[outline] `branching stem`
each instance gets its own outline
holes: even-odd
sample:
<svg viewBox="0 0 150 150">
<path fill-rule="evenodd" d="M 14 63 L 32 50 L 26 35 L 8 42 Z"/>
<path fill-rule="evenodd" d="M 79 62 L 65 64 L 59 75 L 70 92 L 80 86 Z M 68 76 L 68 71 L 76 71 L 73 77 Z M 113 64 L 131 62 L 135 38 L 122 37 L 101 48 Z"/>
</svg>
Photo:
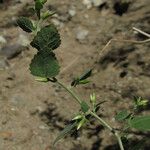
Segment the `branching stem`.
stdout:
<svg viewBox="0 0 150 150">
<path fill-rule="evenodd" d="M 105 127 L 111 131 L 109 132 L 111 132 L 116 136 L 120 149 L 120 150 L 124 150 L 123 144 L 121 140 L 121 138 L 116 130 L 114 129 L 101 118 L 95 113 L 91 111 L 89 113 L 99 121 L 100 123 L 101 124 Z M 69 88 L 64 85 L 64 84 L 57 80 L 56 83 L 67 91 L 80 105 L 82 101 L 70 88 Z"/>
<path fill-rule="evenodd" d="M 120 136 L 115 129 L 114 129 L 101 118 L 95 113 L 91 111 L 90 110 L 90 114 L 98 120 L 102 125 L 108 129 L 116 136 L 120 149 L 120 150 L 124 150 L 123 144 Z"/>
<path fill-rule="evenodd" d="M 57 79 L 56 83 L 67 91 L 80 105 L 81 103 L 81 101 L 79 97 L 69 88 L 59 81 Z"/>
</svg>

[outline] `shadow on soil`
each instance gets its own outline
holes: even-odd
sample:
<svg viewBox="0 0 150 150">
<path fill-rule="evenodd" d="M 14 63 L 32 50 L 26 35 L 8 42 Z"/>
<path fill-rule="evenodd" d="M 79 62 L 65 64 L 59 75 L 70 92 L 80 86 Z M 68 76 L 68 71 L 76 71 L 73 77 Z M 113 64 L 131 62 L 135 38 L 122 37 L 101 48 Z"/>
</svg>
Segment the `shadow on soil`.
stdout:
<svg viewBox="0 0 150 150">
<path fill-rule="evenodd" d="M 61 131 L 70 121 L 61 116 L 62 115 L 58 113 L 57 108 L 54 104 L 46 102 L 45 103 L 47 107 L 46 110 L 38 114 L 42 121 L 44 121 L 50 128 L 50 130 L 56 130 Z M 88 126 L 82 130 L 82 129 L 79 131 L 75 130 L 72 134 L 68 135 L 69 137 L 75 140 L 77 140 L 83 133 L 84 131 L 86 134 L 86 138 L 88 139 L 92 139 L 92 137 L 96 137 L 96 139 L 92 144 L 90 150 L 100 150 L 102 140 L 103 140 L 100 136 L 101 133 L 104 128 L 101 126 L 95 124 L 93 119 L 90 126 Z M 135 141 L 126 141 L 124 142 L 125 148 L 129 148 L 138 144 L 139 142 L 139 146 L 141 141 L 137 140 L 133 140 Z M 73 144 L 73 148 L 69 150 L 86 150 L 89 149 L 81 144 Z M 118 144 L 117 143 L 115 144 L 106 146 L 104 149 L 105 150 L 119 150 Z M 141 132 L 129 132 L 135 135 L 139 135 L 145 137 L 150 137 L 150 134 Z M 150 148 L 149 144 L 144 144 L 144 146 L 143 150 L 146 150 L 150 149 Z M 143 144 L 143 141 L 142 142 Z"/>
</svg>

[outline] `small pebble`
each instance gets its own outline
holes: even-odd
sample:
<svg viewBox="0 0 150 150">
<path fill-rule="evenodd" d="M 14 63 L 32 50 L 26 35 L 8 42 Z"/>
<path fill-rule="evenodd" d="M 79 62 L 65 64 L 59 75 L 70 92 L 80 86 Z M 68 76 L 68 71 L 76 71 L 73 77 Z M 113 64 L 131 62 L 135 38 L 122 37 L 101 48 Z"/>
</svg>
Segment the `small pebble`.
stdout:
<svg viewBox="0 0 150 150">
<path fill-rule="evenodd" d="M 76 32 L 76 38 L 79 42 L 83 42 L 83 40 L 85 40 L 89 33 L 89 31 L 80 27 L 79 27 Z"/>
<path fill-rule="evenodd" d="M 71 17 L 72 17 L 76 15 L 76 11 L 74 9 L 70 9 L 68 12 Z"/>
<path fill-rule="evenodd" d="M 0 44 L 5 44 L 7 42 L 5 38 L 2 36 L 0 36 Z"/>
<path fill-rule="evenodd" d="M 4 56 L 9 59 L 16 57 L 17 55 L 21 53 L 21 51 L 22 51 L 27 47 L 20 45 L 22 44 L 9 44 L 11 45 L 7 45 L 3 47 L 0 51 L 0 54 Z"/>
<path fill-rule="evenodd" d="M 21 44 L 21 45 L 26 47 L 29 46 L 30 42 L 28 38 L 25 34 L 20 34 L 18 40 L 19 41 L 17 43 Z"/>
</svg>

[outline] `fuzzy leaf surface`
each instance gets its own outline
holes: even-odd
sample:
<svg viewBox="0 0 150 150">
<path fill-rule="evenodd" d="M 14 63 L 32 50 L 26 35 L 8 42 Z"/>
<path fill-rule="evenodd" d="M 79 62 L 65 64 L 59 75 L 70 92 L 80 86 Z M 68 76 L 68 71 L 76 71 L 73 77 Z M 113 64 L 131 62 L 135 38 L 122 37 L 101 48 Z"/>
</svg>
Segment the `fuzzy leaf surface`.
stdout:
<svg viewBox="0 0 150 150">
<path fill-rule="evenodd" d="M 130 114 L 126 111 L 128 110 L 122 110 L 124 111 L 120 111 L 115 117 L 116 120 L 118 121 L 122 121 L 129 117 Z"/>
<path fill-rule="evenodd" d="M 31 32 L 35 29 L 32 22 L 30 22 L 32 21 L 25 17 L 20 17 L 17 21 L 17 23 L 19 26 L 21 28 L 25 31 L 30 33 Z"/>
<path fill-rule="evenodd" d="M 59 72 L 60 67 L 54 53 L 42 52 L 38 52 L 34 57 L 31 62 L 30 67 L 31 74 L 38 77 L 48 78 L 55 77 Z"/>
<path fill-rule="evenodd" d="M 89 109 L 89 108 L 88 104 L 84 101 L 82 101 L 81 104 L 81 109 L 85 114 Z"/>
<path fill-rule="evenodd" d="M 130 120 L 129 119 L 129 123 L 130 127 L 135 128 L 142 131 L 150 131 L 150 116 L 139 116 L 141 117 L 136 117 Z"/>
<path fill-rule="evenodd" d="M 60 43 L 61 43 L 60 36 L 57 29 L 56 28 L 53 24 L 50 25 L 45 27 L 40 30 L 34 38 L 32 42 L 31 41 L 31 46 L 34 47 L 39 51 L 51 51 L 59 47 Z"/>
</svg>

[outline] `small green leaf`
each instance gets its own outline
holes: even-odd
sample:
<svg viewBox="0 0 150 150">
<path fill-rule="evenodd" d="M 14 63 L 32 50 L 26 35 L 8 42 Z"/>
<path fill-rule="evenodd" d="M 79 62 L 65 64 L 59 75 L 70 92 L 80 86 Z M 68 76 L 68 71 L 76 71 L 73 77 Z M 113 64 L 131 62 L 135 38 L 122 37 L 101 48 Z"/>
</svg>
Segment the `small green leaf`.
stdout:
<svg viewBox="0 0 150 150">
<path fill-rule="evenodd" d="M 144 107 L 148 105 L 148 100 L 146 99 L 144 99 L 140 97 L 135 97 L 134 100 L 135 104 L 135 108 L 137 108 L 137 109 L 141 107 Z"/>
<path fill-rule="evenodd" d="M 38 11 L 42 9 L 43 7 L 43 3 L 39 1 L 36 1 L 35 4 L 35 10 Z"/>
<path fill-rule="evenodd" d="M 122 121 L 128 118 L 130 114 L 130 113 L 127 112 L 127 110 L 124 110 L 120 112 L 115 116 L 115 119 L 118 121 Z"/>
<path fill-rule="evenodd" d="M 32 42 L 31 41 L 31 46 L 35 47 L 37 50 L 41 51 L 45 50 L 43 51 L 51 51 L 59 47 L 60 43 L 61 43 L 60 36 L 57 29 L 56 28 L 53 24 L 50 25 L 45 27 L 41 29 L 34 38 Z"/>
<path fill-rule="evenodd" d="M 41 16 L 41 9 L 43 9 L 43 5 L 48 1 L 46 0 L 35 0 L 35 8 L 37 16 L 40 20 Z"/>
<path fill-rule="evenodd" d="M 44 2 L 41 0 L 35 0 L 35 8 L 37 16 L 40 20 L 41 17 L 41 9 L 43 8 Z"/>
<path fill-rule="evenodd" d="M 78 79 L 80 80 L 84 80 L 88 78 L 92 75 L 92 69 L 88 70 Z"/>
<path fill-rule="evenodd" d="M 79 84 L 86 84 L 90 82 L 89 80 L 83 80 L 79 81 Z"/>
<path fill-rule="evenodd" d="M 74 87 L 81 84 L 86 84 L 90 82 L 91 81 L 85 80 L 90 77 L 92 73 L 92 69 L 89 70 L 84 73 L 84 74 L 79 77 L 74 79 L 71 84 L 71 86 L 75 86 Z"/>
<path fill-rule="evenodd" d="M 88 104 L 84 101 L 82 101 L 81 104 L 81 109 L 85 114 L 89 109 L 89 108 Z"/>
<path fill-rule="evenodd" d="M 78 120 L 84 117 L 82 115 L 78 115 L 76 116 L 71 120 Z"/>
<path fill-rule="evenodd" d="M 150 131 L 150 116 L 139 116 L 141 117 L 136 117 L 132 119 L 129 120 L 129 126 L 133 128 L 135 128 L 142 131 Z"/>
<path fill-rule="evenodd" d="M 92 94 L 90 94 L 90 101 L 94 106 L 96 102 L 96 94 L 94 93 Z"/>
<path fill-rule="evenodd" d="M 17 21 L 17 23 L 19 26 L 21 28 L 25 31 L 30 33 L 31 32 L 34 30 L 35 30 L 35 29 L 32 22 L 30 22 L 32 21 L 25 17 L 20 17 Z"/>
<path fill-rule="evenodd" d="M 70 133 L 74 130 L 77 125 L 77 122 L 72 123 L 74 124 L 70 124 L 63 129 L 59 134 L 55 140 L 53 144 L 55 146 L 56 143 Z"/>
<path fill-rule="evenodd" d="M 52 53 L 42 52 L 38 52 L 34 57 L 30 65 L 30 70 L 32 75 L 45 78 L 51 78 L 56 76 L 59 72 L 59 68 L 60 68 L 57 60 L 54 54 Z"/>
<path fill-rule="evenodd" d="M 86 118 L 85 117 L 78 123 L 77 130 L 79 130 L 86 122 Z"/>
</svg>

